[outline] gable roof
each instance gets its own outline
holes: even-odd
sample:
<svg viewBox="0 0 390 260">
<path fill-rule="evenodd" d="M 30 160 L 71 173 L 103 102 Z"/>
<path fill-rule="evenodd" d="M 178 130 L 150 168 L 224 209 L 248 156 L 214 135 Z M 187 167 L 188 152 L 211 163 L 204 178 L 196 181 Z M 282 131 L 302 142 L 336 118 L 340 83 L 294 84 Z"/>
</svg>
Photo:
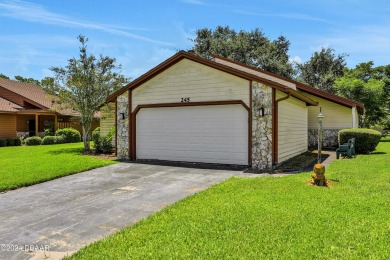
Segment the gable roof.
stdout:
<svg viewBox="0 0 390 260">
<path fill-rule="evenodd" d="M 48 94 L 43 90 L 43 88 L 34 84 L 30 83 L 16 81 L 2 78 L 0 78 L 0 87 L 4 87 L 3 88 L 15 93 L 22 97 L 26 99 L 35 105 L 37 105 L 43 109 L 49 109 L 51 106 L 51 102 L 48 98 Z"/>
<path fill-rule="evenodd" d="M 124 87 L 115 92 L 106 99 L 106 102 L 111 102 L 115 101 L 115 98 L 123 93 L 128 90 L 134 89 L 163 71 L 182 60 L 187 59 L 216 69 L 236 76 L 247 80 L 259 82 L 264 84 L 268 86 L 279 90 L 283 92 L 288 93 L 297 98 L 303 101 L 308 105 L 312 105 L 316 106 L 318 102 L 316 102 L 295 90 L 282 84 L 257 75 L 252 74 L 247 72 L 230 67 L 214 61 L 205 59 L 190 53 L 184 51 L 180 51 L 157 66 L 147 72 L 135 80 Z"/>
<path fill-rule="evenodd" d="M 322 90 L 317 89 L 313 87 L 294 80 L 283 77 L 273 73 L 268 72 L 246 64 L 237 62 L 217 55 L 211 55 L 216 61 L 220 60 L 225 61 L 224 64 L 231 64 L 238 65 L 234 67 L 241 66 L 244 70 L 244 68 L 275 78 L 282 81 L 288 82 L 294 85 L 296 89 L 319 97 L 338 104 L 349 107 L 357 107 L 359 113 L 363 113 L 364 109 L 364 104 L 345 98 L 339 96 Z"/>
<path fill-rule="evenodd" d="M 20 109 L 22 109 L 22 107 L 10 101 L 0 97 L 0 111 L 11 112 L 16 112 Z"/>
<path fill-rule="evenodd" d="M 78 115 L 72 109 L 59 105 L 53 104 L 52 101 L 55 97 L 48 95 L 43 88 L 37 85 L 30 83 L 16 81 L 3 78 L 0 78 L 0 88 L 2 88 L 17 95 L 29 103 L 41 109 L 46 111 L 55 112 L 62 115 L 68 115 L 73 116 Z M 0 97 L 0 111 L 5 112 L 17 112 L 26 110 L 27 109 L 4 97 Z M 99 118 L 99 113 L 94 116 Z"/>
</svg>

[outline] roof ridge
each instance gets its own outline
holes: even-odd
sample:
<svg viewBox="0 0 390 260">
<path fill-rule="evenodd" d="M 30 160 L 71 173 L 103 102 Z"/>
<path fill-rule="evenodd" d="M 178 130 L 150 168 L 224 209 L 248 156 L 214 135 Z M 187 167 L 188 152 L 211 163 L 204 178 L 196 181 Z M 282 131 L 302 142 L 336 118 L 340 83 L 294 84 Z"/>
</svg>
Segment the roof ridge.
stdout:
<svg viewBox="0 0 390 260">
<path fill-rule="evenodd" d="M 342 100 L 345 101 L 349 105 L 353 106 L 354 105 L 364 108 L 364 104 L 361 103 L 357 101 L 353 100 L 334 94 L 325 91 L 303 83 L 298 81 L 281 76 L 280 75 L 263 70 L 250 65 L 225 58 L 215 54 L 211 54 L 211 55 L 215 60 L 215 58 L 223 60 L 237 65 L 240 66 L 269 75 L 294 84 L 296 85 L 297 89 L 307 92 L 312 92 L 309 94 L 313 94 L 315 95 L 317 94 L 322 96 L 320 97 L 325 97 L 329 99 L 336 98 L 334 99 L 339 99 L 340 103 Z M 317 93 L 312 93 L 315 92 Z"/>
</svg>

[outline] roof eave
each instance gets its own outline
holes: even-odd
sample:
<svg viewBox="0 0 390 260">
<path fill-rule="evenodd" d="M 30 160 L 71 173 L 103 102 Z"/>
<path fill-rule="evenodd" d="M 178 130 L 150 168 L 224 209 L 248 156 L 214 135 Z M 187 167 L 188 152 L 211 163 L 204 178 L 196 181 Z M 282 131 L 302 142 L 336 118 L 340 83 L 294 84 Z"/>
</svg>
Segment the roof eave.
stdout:
<svg viewBox="0 0 390 260">
<path fill-rule="evenodd" d="M 148 80 L 155 75 L 165 70 L 175 64 L 181 60 L 186 58 L 204 65 L 217 69 L 236 76 L 248 80 L 256 81 L 258 82 L 274 88 L 286 93 L 291 93 L 295 97 L 307 103 L 305 104 L 316 106 L 318 103 L 292 89 L 276 82 L 271 81 L 249 73 L 218 63 L 214 61 L 208 60 L 195 55 L 184 51 L 181 51 L 176 54 L 170 58 L 161 63 L 121 89 L 117 91 L 112 94 L 106 99 L 106 103 L 111 102 L 115 102 L 116 97 L 122 94 L 128 90 L 132 89 L 140 85 Z"/>
</svg>

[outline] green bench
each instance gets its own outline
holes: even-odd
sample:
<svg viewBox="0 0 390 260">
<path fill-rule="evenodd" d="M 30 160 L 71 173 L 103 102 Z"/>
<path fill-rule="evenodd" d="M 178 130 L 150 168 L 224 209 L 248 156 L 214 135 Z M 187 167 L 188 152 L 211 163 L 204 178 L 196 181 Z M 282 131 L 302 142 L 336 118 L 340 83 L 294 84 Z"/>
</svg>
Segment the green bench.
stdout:
<svg viewBox="0 0 390 260">
<path fill-rule="evenodd" d="M 338 160 L 341 153 L 341 155 L 345 155 L 349 158 L 353 158 L 351 157 L 355 156 L 355 138 L 352 138 L 347 141 L 349 142 L 339 146 L 339 147 L 336 151 L 336 156 Z"/>
</svg>

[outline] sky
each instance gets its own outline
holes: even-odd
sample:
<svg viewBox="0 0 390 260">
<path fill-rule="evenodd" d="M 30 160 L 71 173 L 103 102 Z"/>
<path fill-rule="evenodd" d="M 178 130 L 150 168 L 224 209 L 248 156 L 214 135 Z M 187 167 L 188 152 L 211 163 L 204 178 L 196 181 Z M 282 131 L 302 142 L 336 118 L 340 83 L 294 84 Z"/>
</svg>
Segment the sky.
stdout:
<svg viewBox="0 0 390 260">
<path fill-rule="evenodd" d="M 0 72 L 12 78 L 17 75 L 29 78 L 41 79 L 47 76 L 54 76 L 50 68 L 66 66 L 68 59 L 78 57 L 80 44 L 77 39 L 78 34 L 89 38 L 88 51 L 97 56 L 102 55 L 116 58 L 118 64 L 122 64 L 121 73 L 133 80 L 154 67 L 180 50 L 189 50 L 194 45 L 190 40 L 195 38 L 195 30 L 204 28 L 215 29 L 218 25 L 228 26 L 232 29 L 250 31 L 259 27 L 269 39 L 274 39 L 283 34 L 291 43 L 289 53 L 291 59 L 301 63 L 307 61 L 313 53 L 323 47 L 333 48 L 337 54 L 347 53 L 347 66 L 351 68 L 362 62 L 373 61 L 375 66 L 390 64 L 390 0 L 302 0 L 286 1 L 274 0 L 270 1 L 260 0 L 233 1 L 229 0 L 163 0 L 143 1 L 133 0 L 129 1 L 111 0 L 54 0 L 30 1 L 0 0 Z"/>
</svg>

